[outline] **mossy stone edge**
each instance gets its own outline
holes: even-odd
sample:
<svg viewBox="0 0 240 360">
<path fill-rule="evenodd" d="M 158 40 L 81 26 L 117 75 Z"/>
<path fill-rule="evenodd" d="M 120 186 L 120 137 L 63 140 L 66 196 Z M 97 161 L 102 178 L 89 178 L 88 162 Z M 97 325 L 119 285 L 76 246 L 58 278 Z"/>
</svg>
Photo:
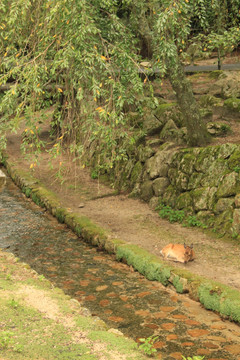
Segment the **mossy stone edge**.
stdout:
<svg viewBox="0 0 240 360">
<path fill-rule="evenodd" d="M 236 322 L 240 324 L 240 292 L 223 284 L 205 278 L 194 274 L 187 270 L 183 269 L 177 269 L 161 260 L 161 259 L 136 245 L 128 244 L 122 240 L 113 238 L 106 230 L 95 224 L 89 218 L 71 212 L 62 206 L 56 195 L 52 192 L 46 189 L 42 183 L 30 174 L 16 167 L 16 165 L 10 162 L 5 158 L 3 163 L 13 181 L 20 187 L 27 197 L 31 197 L 36 204 L 45 208 L 62 223 L 66 223 L 68 227 L 86 242 L 105 250 L 109 253 L 115 254 L 118 261 L 123 261 L 150 280 L 160 282 L 165 286 L 170 286 L 176 291 L 180 293 L 188 293 L 191 298 L 202 303 L 205 308 L 219 313 L 223 317 Z"/>
</svg>

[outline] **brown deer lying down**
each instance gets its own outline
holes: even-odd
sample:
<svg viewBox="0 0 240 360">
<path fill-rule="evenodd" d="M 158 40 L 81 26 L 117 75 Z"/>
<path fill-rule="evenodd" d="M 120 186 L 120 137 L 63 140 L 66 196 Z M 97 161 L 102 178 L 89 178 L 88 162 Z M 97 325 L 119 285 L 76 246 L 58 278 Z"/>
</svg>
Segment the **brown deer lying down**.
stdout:
<svg viewBox="0 0 240 360">
<path fill-rule="evenodd" d="M 167 244 L 160 252 L 160 253 L 165 259 L 178 262 L 185 263 L 194 260 L 195 256 L 195 253 L 193 249 L 193 245 L 189 246 L 181 244 Z"/>
</svg>

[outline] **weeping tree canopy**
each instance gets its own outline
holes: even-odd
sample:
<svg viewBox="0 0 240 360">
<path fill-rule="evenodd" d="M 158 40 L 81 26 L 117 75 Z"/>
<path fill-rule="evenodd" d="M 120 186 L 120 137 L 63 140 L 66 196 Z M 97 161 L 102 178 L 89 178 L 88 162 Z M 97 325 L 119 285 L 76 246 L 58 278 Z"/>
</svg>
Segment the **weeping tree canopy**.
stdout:
<svg viewBox="0 0 240 360">
<path fill-rule="evenodd" d="M 2 0 L 0 4 L 0 98 L 0 146 L 4 149 L 6 133 L 10 130 L 16 130 L 23 116 L 26 123 L 26 130 L 35 144 L 34 148 L 37 153 L 44 144 L 39 141 L 39 116 L 36 121 L 36 112 L 54 104 L 55 108 L 51 124 L 58 142 L 52 151 L 58 151 L 61 146 L 61 139 L 68 139 L 70 150 L 79 157 L 83 154 L 89 144 L 95 141 L 98 145 L 98 151 L 104 154 L 106 165 L 112 168 L 116 160 L 128 158 L 121 138 L 133 144 L 136 140 L 128 121 L 128 111 L 131 106 L 141 114 L 144 90 L 147 86 L 149 93 L 153 94 L 147 74 L 143 80 L 139 75 L 140 64 L 143 58 L 150 60 L 154 68 L 158 69 L 161 77 L 168 76 L 176 95 L 179 106 L 185 116 L 189 145 L 204 145 L 207 141 L 207 134 L 189 83 L 185 77 L 181 61 L 189 47 L 196 43 L 201 44 L 203 51 L 221 49 L 225 51 L 230 50 L 237 46 L 240 39 L 239 24 L 239 0 L 198 0 L 194 1 L 186 0 L 80 0 Z M 153 106 L 157 101 L 152 94 Z"/>
</svg>

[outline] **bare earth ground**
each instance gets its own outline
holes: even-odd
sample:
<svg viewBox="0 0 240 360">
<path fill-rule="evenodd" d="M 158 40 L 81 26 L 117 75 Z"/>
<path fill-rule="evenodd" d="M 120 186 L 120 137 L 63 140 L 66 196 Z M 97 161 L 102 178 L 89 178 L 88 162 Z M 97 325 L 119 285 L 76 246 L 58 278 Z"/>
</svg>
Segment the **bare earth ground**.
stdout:
<svg viewBox="0 0 240 360">
<path fill-rule="evenodd" d="M 47 188 L 56 193 L 64 206 L 79 214 L 88 216 L 91 220 L 109 231 L 115 237 L 140 246 L 158 256 L 162 247 L 169 243 L 180 243 L 193 244 L 196 254 L 196 260 L 187 264 L 173 263 L 178 267 L 185 268 L 192 272 L 226 284 L 240 290 L 240 243 L 235 240 L 220 239 L 213 235 L 194 228 L 186 228 L 178 224 L 172 224 L 165 220 L 161 219 L 155 211 L 151 210 L 147 204 L 138 200 L 128 198 L 127 194 L 113 195 L 112 189 L 91 178 L 87 169 L 82 168 L 65 155 L 55 161 L 54 165 L 55 169 L 49 169 L 49 154 L 43 153 L 40 160 L 40 165 L 35 168 L 33 175 L 41 180 Z M 8 139 L 8 152 L 10 160 L 21 166 L 24 170 L 30 171 L 30 162 L 25 160 L 19 149 L 21 142 L 21 129 L 19 134 L 10 135 Z M 240 138 L 240 125 L 235 123 L 233 134 L 223 139 L 219 139 L 219 143 L 223 142 L 233 142 L 238 143 Z M 56 171 L 59 166 L 59 160 L 65 163 L 64 181 L 61 185 L 61 180 L 56 177 Z M 218 143 L 215 139 L 214 144 Z M 107 194 L 112 196 L 104 196 Z"/>
</svg>

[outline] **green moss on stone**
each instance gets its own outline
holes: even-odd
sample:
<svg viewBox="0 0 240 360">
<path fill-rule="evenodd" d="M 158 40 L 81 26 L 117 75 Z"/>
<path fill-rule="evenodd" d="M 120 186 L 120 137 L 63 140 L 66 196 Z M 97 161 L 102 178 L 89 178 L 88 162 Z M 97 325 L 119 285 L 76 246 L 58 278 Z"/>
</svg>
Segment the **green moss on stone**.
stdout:
<svg viewBox="0 0 240 360">
<path fill-rule="evenodd" d="M 224 106 L 226 106 L 228 110 L 232 110 L 230 111 L 238 113 L 240 112 L 240 99 L 236 98 L 230 98 L 224 101 Z"/>
<path fill-rule="evenodd" d="M 60 223 L 64 223 L 65 221 L 65 217 L 67 213 L 66 209 L 64 208 L 57 208 L 56 211 L 55 215 L 57 219 Z"/>
<path fill-rule="evenodd" d="M 176 103 L 167 103 L 165 104 L 160 104 L 154 112 L 154 115 L 156 115 L 156 117 L 161 117 L 165 112 L 166 111 L 167 111 L 173 108 L 178 104 Z"/>
<path fill-rule="evenodd" d="M 180 162 L 179 167 L 180 170 L 185 173 L 191 175 L 193 171 L 195 162 L 196 161 L 196 157 L 193 153 L 187 152 L 188 153 L 183 153 L 183 156 Z"/>
<path fill-rule="evenodd" d="M 130 183 L 133 187 L 140 179 L 140 175 L 141 177 L 143 167 L 140 161 L 138 161 L 134 166 L 132 170 L 130 179 Z"/>
<path fill-rule="evenodd" d="M 173 185 L 169 185 L 162 197 L 164 204 L 167 204 L 173 208 L 177 207 L 176 206 L 177 197 L 179 196 L 179 193 Z"/>
<path fill-rule="evenodd" d="M 240 293 L 236 290 L 232 289 L 220 284 L 215 286 L 214 281 L 210 283 L 203 283 L 199 288 L 199 298 L 200 302 L 204 305 L 204 307 L 210 310 L 215 311 L 226 317 L 227 317 L 236 322 L 240 322 Z"/>
<path fill-rule="evenodd" d="M 190 193 L 189 192 L 185 192 L 181 194 L 180 194 L 176 200 L 176 208 L 179 209 L 187 209 L 192 208 L 192 198 Z"/>
<path fill-rule="evenodd" d="M 237 148 L 230 157 L 228 161 L 228 166 L 230 170 L 234 171 L 235 168 L 240 166 L 240 148 Z"/>
<path fill-rule="evenodd" d="M 208 76 L 209 76 L 210 79 L 218 79 L 223 73 L 223 71 L 221 70 L 213 70 L 215 71 L 211 71 Z"/>
<path fill-rule="evenodd" d="M 41 207 L 45 207 L 44 203 L 38 193 L 39 192 L 33 191 L 32 192 L 31 197 L 34 202 L 39 206 Z"/>
<path fill-rule="evenodd" d="M 26 196 L 28 198 L 31 196 L 32 190 L 31 188 L 27 187 L 23 187 L 22 190 L 23 192 Z"/>
<path fill-rule="evenodd" d="M 180 280 L 179 276 L 175 276 L 173 279 L 173 284 L 175 288 L 178 293 L 183 293 L 183 285 Z"/>
<path fill-rule="evenodd" d="M 168 280 L 170 276 L 170 268 L 165 265 L 156 257 L 152 255 L 145 250 L 142 249 L 137 246 L 133 245 L 125 245 L 117 248 L 116 256 L 118 260 L 124 259 L 128 265 L 132 265 L 135 269 L 150 280 L 152 281 L 155 280 L 160 281 L 164 285 L 168 285 Z"/>
</svg>

